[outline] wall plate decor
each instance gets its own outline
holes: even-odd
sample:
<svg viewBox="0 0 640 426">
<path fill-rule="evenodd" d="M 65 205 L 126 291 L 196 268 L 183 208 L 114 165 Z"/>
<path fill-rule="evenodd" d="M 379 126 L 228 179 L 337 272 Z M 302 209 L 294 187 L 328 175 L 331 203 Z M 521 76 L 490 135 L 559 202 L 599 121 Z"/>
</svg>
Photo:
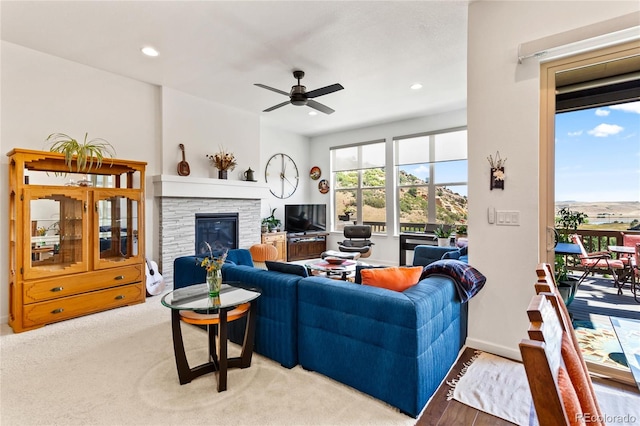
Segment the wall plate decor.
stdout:
<svg viewBox="0 0 640 426">
<path fill-rule="evenodd" d="M 325 194 L 329 192 L 329 184 L 327 180 L 326 179 L 322 179 L 318 184 L 318 188 L 320 193 Z"/>
<path fill-rule="evenodd" d="M 265 180 L 272 194 L 278 198 L 285 199 L 293 195 L 297 188 L 299 181 L 299 174 L 297 166 L 291 157 L 286 154 L 280 153 L 272 156 L 268 161 L 265 170 Z"/>
<path fill-rule="evenodd" d="M 310 173 L 310 178 L 313 180 L 317 180 L 320 178 L 321 174 L 321 170 L 319 167 L 315 166 L 311 168 Z"/>
</svg>

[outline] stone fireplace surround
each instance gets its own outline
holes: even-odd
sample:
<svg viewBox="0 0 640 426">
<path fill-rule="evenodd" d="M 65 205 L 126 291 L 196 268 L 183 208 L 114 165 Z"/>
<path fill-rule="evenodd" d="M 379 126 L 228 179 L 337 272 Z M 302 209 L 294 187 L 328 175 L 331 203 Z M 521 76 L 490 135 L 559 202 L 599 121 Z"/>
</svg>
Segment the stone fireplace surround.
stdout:
<svg viewBox="0 0 640 426">
<path fill-rule="evenodd" d="M 158 203 L 159 219 L 159 267 L 167 286 L 173 286 L 173 262 L 176 257 L 194 255 L 195 237 L 195 213 L 238 213 L 239 238 L 238 248 L 248 248 L 252 245 L 260 242 L 261 200 L 269 195 L 268 187 L 252 182 L 187 177 L 168 175 L 159 175 L 152 178 L 155 197 Z"/>
</svg>

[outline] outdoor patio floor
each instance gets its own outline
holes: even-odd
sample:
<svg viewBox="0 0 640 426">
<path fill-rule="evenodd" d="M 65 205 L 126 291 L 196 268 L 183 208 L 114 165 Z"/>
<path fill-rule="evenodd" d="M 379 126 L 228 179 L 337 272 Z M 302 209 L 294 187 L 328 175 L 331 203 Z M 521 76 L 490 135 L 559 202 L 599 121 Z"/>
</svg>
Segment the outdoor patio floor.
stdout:
<svg viewBox="0 0 640 426">
<path fill-rule="evenodd" d="M 613 286 L 613 279 L 610 277 L 604 277 L 600 275 L 594 275 L 586 278 L 580 285 L 573 301 L 568 307 L 569 312 L 571 313 L 574 321 L 597 321 L 599 316 L 610 316 L 640 320 L 640 303 L 636 302 L 631 291 L 629 283 L 626 283 L 623 289 L 622 296 L 617 294 L 617 288 Z M 640 294 L 638 298 L 640 301 Z"/>
</svg>

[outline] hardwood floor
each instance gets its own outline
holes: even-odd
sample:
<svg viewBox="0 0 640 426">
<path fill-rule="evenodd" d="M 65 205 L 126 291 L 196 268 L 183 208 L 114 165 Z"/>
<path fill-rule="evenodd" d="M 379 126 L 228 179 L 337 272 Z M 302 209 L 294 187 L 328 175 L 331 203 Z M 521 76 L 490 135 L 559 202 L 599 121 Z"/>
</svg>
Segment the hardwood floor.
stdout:
<svg viewBox="0 0 640 426">
<path fill-rule="evenodd" d="M 440 386 L 416 423 L 416 426 L 450 426 L 454 425 L 475 426 L 489 425 L 496 426 L 514 425 L 512 423 L 472 408 L 455 400 L 447 401 L 447 394 L 450 388 L 447 382 L 457 377 L 466 362 L 472 358 L 475 350 L 472 348 L 466 348 L 461 355 L 447 377 Z"/>
</svg>

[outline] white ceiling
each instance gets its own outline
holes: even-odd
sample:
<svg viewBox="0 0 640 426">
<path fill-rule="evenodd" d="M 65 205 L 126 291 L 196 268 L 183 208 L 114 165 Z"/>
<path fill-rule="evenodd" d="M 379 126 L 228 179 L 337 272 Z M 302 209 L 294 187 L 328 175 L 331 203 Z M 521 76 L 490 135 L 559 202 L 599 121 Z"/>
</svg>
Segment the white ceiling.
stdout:
<svg viewBox="0 0 640 426">
<path fill-rule="evenodd" d="M 464 108 L 466 104 L 467 1 L 443 1 L 198 1 L 129 1 L 1 1 L 1 38 L 9 42 L 142 81 L 164 86 L 219 103 L 261 115 L 264 123 L 308 136 Z M 286 96 L 253 86 L 260 83 L 288 92 L 296 82 L 291 74 L 295 68 L 306 72 L 303 82 L 308 91 L 340 82 L 346 89 L 315 99 L 337 111 L 330 115 L 309 116 L 310 107 L 289 105 L 265 114 L 262 110 L 287 100 Z M 149 44 L 160 51 L 160 57 L 150 58 L 141 55 L 140 48 Z M 416 81 L 425 87 L 417 91 L 409 89 Z"/>
</svg>

